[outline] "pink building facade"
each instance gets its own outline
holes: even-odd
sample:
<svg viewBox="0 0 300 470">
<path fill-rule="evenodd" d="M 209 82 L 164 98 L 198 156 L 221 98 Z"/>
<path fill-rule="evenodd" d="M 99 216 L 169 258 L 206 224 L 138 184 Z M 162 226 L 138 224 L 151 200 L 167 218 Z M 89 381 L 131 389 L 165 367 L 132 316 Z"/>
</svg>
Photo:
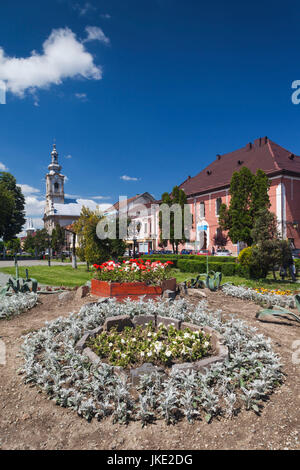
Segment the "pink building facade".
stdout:
<svg viewBox="0 0 300 470">
<path fill-rule="evenodd" d="M 190 240 L 178 249 L 188 249 L 197 250 L 203 248 L 210 250 L 215 247 L 214 238 L 219 227 L 218 213 L 220 205 L 224 203 L 228 206 L 230 202 L 229 188 L 232 175 L 234 171 L 238 171 L 244 166 L 248 168 L 254 173 L 260 168 L 269 176 L 270 184 L 269 194 L 271 205 L 271 211 L 277 215 L 279 231 L 284 239 L 289 239 L 295 248 L 300 248 L 300 157 L 295 155 L 265 137 L 248 144 L 243 148 L 224 155 L 217 155 L 216 160 L 194 177 L 188 177 L 180 186 L 187 195 L 193 217 L 193 225 L 190 235 Z M 229 240 L 226 248 L 236 255 L 240 248 Z"/>
</svg>

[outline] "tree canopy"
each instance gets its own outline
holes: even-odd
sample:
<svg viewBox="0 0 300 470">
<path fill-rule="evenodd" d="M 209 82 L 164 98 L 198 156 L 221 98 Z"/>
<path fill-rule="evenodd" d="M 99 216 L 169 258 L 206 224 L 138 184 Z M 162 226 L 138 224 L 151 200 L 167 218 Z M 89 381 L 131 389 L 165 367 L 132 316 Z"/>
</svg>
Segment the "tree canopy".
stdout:
<svg viewBox="0 0 300 470">
<path fill-rule="evenodd" d="M 2 237 L 4 241 L 7 241 L 14 238 L 17 234 L 21 232 L 26 220 L 25 219 L 25 199 L 20 187 L 16 183 L 14 176 L 6 172 L 0 172 L 0 237 Z"/>
<path fill-rule="evenodd" d="M 166 204 L 170 209 L 173 205 L 177 205 L 180 207 L 181 217 L 181 227 L 179 236 L 177 236 L 178 226 L 175 230 L 176 216 L 173 211 L 170 211 L 170 216 L 167 222 L 169 230 L 169 238 L 164 238 L 163 229 L 163 215 L 161 210 L 159 216 L 160 238 L 160 242 L 161 246 L 166 246 L 169 241 L 171 243 L 174 252 L 178 253 L 178 248 L 179 244 L 184 244 L 187 240 L 185 233 L 185 214 L 184 207 L 187 203 L 187 197 L 184 191 L 175 186 L 170 194 L 167 192 L 163 193 L 161 199 L 162 204 Z"/>
<path fill-rule="evenodd" d="M 82 261 L 86 261 L 91 264 L 101 263 L 112 258 L 115 259 L 123 255 L 126 249 L 126 245 L 124 241 L 118 238 L 119 230 L 118 231 L 119 226 L 118 219 L 116 220 L 117 228 L 117 239 L 112 239 L 108 238 L 104 239 L 99 239 L 96 232 L 97 226 L 100 221 L 104 219 L 104 216 L 98 211 L 93 211 L 86 207 L 83 206 L 80 217 L 74 226 L 78 239 L 79 247 L 77 250 L 77 254 Z"/>
<path fill-rule="evenodd" d="M 238 172 L 234 172 L 232 176 L 230 187 L 230 195 L 231 197 L 229 207 L 221 203 L 219 217 L 219 224 L 221 228 L 227 231 L 230 238 L 233 243 L 244 242 L 251 246 L 253 240 L 251 232 L 258 214 L 261 209 L 269 209 L 270 203 L 268 192 L 270 184 L 267 176 L 262 170 L 258 169 L 255 175 L 246 167 L 244 167 Z"/>
</svg>

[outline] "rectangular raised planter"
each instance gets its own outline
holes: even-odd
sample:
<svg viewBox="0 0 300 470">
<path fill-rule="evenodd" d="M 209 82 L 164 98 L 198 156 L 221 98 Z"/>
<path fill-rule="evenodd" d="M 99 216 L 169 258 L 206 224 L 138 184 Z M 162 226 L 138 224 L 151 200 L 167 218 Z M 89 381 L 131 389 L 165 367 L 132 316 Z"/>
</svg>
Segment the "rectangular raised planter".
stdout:
<svg viewBox="0 0 300 470">
<path fill-rule="evenodd" d="M 154 299 L 158 300 L 162 295 L 165 290 L 176 291 L 176 278 L 166 280 L 162 281 L 161 285 L 153 286 L 155 285 L 149 285 L 144 282 L 121 283 L 96 280 L 92 278 L 91 285 L 91 294 L 96 296 L 105 297 L 113 297 L 120 301 L 129 298 L 132 300 L 138 300 L 140 296 L 145 296 L 145 300 Z"/>
</svg>

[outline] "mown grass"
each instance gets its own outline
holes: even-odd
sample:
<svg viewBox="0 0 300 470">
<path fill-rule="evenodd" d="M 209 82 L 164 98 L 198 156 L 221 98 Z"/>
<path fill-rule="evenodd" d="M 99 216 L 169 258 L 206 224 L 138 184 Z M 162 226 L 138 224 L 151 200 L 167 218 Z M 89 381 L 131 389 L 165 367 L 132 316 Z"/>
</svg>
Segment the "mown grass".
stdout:
<svg viewBox="0 0 300 470">
<path fill-rule="evenodd" d="M 87 273 L 86 265 L 79 265 L 77 270 L 75 270 L 69 265 L 67 266 L 32 266 L 28 268 L 29 272 L 29 277 L 32 277 L 38 280 L 39 284 L 43 284 L 51 286 L 60 286 L 73 287 L 83 285 L 93 277 L 93 270 Z M 300 291 L 300 283 L 294 283 L 288 280 L 283 281 L 281 280 L 274 281 L 271 276 L 266 279 L 258 280 L 251 280 L 235 276 L 223 276 L 221 283 L 230 282 L 236 285 L 243 285 L 254 288 L 257 287 L 263 287 L 271 290 L 276 289 L 296 291 Z M 171 270 L 172 277 L 176 277 L 178 283 L 197 277 L 197 273 L 183 273 L 176 269 Z M 15 275 L 15 268 L 13 267 L 0 268 L 0 272 L 12 275 Z M 19 273 L 21 277 L 25 277 L 25 267 L 19 267 Z M 201 278 L 204 279 L 205 275 L 202 274 Z"/>
<path fill-rule="evenodd" d="M 66 266 L 32 266 L 28 268 L 29 273 L 29 277 L 35 278 L 41 284 L 52 286 L 59 286 L 72 287 L 79 286 L 84 284 L 91 279 L 93 274 L 92 271 L 88 272 L 87 271 L 86 265 L 79 265 L 77 270 L 73 269 L 71 265 Z M 15 276 L 15 267 L 7 267 L 5 268 L 1 268 L 0 271 L 1 272 Z M 19 273 L 20 277 L 25 277 L 25 267 L 19 267 Z"/>
</svg>

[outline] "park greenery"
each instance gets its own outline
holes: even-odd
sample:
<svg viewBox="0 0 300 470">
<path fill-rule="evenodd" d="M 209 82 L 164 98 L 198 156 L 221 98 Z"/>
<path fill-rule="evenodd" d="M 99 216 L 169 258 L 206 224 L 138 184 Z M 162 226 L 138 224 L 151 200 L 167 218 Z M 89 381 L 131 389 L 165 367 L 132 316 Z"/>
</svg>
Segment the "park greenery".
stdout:
<svg viewBox="0 0 300 470">
<path fill-rule="evenodd" d="M 119 222 L 117 218 L 116 224 L 117 230 L 116 235 L 117 235 L 116 239 L 112 239 L 108 238 L 104 239 L 100 239 L 97 235 L 96 230 L 98 223 L 104 219 L 103 215 L 99 210 L 93 211 L 86 207 L 83 206 L 80 217 L 74 225 L 74 229 L 77 235 L 79 246 L 77 249 L 77 253 L 81 261 L 85 261 L 90 264 L 100 264 L 111 259 L 117 260 L 119 256 L 123 255 L 126 249 L 126 245 L 124 241 L 119 238 Z"/>
<path fill-rule="evenodd" d="M 234 172 L 231 179 L 230 188 L 229 193 L 231 197 L 228 208 L 225 203 L 220 205 L 219 222 L 220 226 L 223 230 L 228 231 L 228 235 L 233 243 L 243 242 L 250 246 L 253 242 L 252 230 L 258 214 L 261 210 L 270 208 L 270 202 L 268 192 L 270 185 L 267 175 L 262 170 L 258 169 L 255 175 L 246 167 L 244 167 L 238 172 Z"/>
<path fill-rule="evenodd" d="M 17 234 L 21 232 L 25 222 L 25 199 L 21 189 L 17 184 L 14 176 L 7 172 L 0 172 L 0 237 L 6 242 L 15 238 Z"/>
<path fill-rule="evenodd" d="M 175 227 L 176 217 L 173 211 L 170 212 L 170 217 L 168 220 L 169 228 L 170 238 L 162 238 L 162 228 L 163 220 L 162 213 L 160 210 L 159 216 L 160 238 L 160 246 L 165 248 L 169 242 L 172 246 L 173 252 L 178 254 L 178 248 L 180 244 L 184 244 L 187 240 L 185 236 L 184 229 L 184 224 L 182 224 L 181 229 L 181 235 L 179 238 L 175 238 Z M 187 203 L 187 197 L 184 191 L 175 186 L 172 191 L 171 194 L 167 192 L 163 193 L 161 199 L 161 203 L 166 205 L 170 207 L 176 204 L 181 208 L 181 220 L 184 221 L 184 207 Z"/>
</svg>

